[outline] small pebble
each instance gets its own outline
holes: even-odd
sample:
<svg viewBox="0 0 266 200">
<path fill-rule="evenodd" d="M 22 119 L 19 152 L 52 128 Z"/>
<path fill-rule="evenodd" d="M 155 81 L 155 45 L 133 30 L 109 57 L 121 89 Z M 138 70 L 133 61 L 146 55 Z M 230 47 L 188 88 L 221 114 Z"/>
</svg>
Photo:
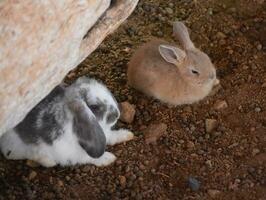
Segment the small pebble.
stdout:
<svg viewBox="0 0 266 200">
<path fill-rule="evenodd" d="M 252 155 L 254 156 L 260 153 L 260 150 L 258 148 L 254 148 L 252 151 Z"/>
<path fill-rule="evenodd" d="M 217 128 L 218 124 L 217 120 L 213 119 L 206 119 L 205 122 L 206 132 L 209 133 L 210 133 Z"/>
<path fill-rule="evenodd" d="M 255 112 L 258 112 L 256 113 L 261 112 L 261 108 L 260 107 L 256 107 L 255 110 Z"/>
<path fill-rule="evenodd" d="M 221 191 L 214 189 L 209 189 L 207 192 L 210 197 L 212 198 L 216 198 L 221 192 Z"/>
<path fill-rule="evenodd" d="M 259 52 L 262 48 L 262 45 L 260 44 L 259 43 L 256 47 L 258 51 L 259 49 Z"/>
<path fill-rule="evenodd" d="M 221 32 L 217 32 L 216 36 L 218 39 L 222 39 L 226 38 L 226 35 L 225 34 Z"/>
<path fill-rule="evenodd" d="M 195 145 L 192 141 L 188 141 L 187 146 L 188 149 L 192 149 L 196 146 Z"/>
<path fill-rule="evenodd" d="M 213 166 L 212 161 L 210 160 L 208 160 L 204 163 L 210 168 L 214 167 Z"/>
<path fill-rule="evenodd" d="M 164 35 L 162 31 L 157 31 L 157 35 L 158 37 L 162 37 Z"/>
<path fill-rule="evenodd" d="M 179 139 L 179 143 L 182 144 L 185 142 L 185 141 L 181 139 L 180 141 Z"/>
<path fill-rule="evenodd" d="M 119 176 L 119 182 L 121 186 L 121 187 L 125 187 L 126 185 L 126 177 L 124 176 Z"/>
<path fill-rule="evenodd" d="M 31 171 L 28 177 L 29 180 L 33 180 L 37 175 L 37 172 L 33 171 Z"/>
<path fill-rule="evenodd" d="M 224 100 L 217 100 L 214 105 L 214 109 L 217 110 L 222 110 L 228 107 L 228 105 L 226 101 Z"/>
<path fill-rule="evenodd" d="M 213 9 L 211 8 L 208 9 L 208 14 L 211 15 L 213 15 Z"/>
<path fill-rule="evenodd" d="M 216 138 L 217 137 L 221 136 L 222 133 L 220 132 L 215 132 L 211 135 Z"/>
<path fill-rule="evenodd" d="M 59 180 L 58 181 L 58 185 L 59 187 L 63 187 L 64 185 L 63 181 Z"/>
<path fill-rule="evenodd" d="M 168 14 L 172 15 L 173 13 L 173 12 L 172 8 L 168 7 L 165 9 Z"/>
<path fill-rule="evenodd" d="M 145 142 L 148 144 L 153 143 L 155 144 L 158 139 L 167 133 L 167 125 L 163 123 L 159 123 L 157 124 L 153 124 L 149 125 L 145 131 L 144 132 L 145 138 Z"/>
<path fill-rule="evenodd" d="M 126 101 L 127 102 L 124 102 L 120 103 L 120 109 L 121 111 L 120 120 L 129 124 L 133 122 L 135 114 L 136 113 L 135 106 Z"/>
<path fill-rule="evenodd" d="M 200 187 L 200 183 L 197 179 L 193 177 L 189 177 L 188 180 L 188 185 L 191 189 L 193 191 L 198 191 Z"/>
<path fill-rule="evenodd" d="M 65 178 L 68 182 L 71 178 L 69 176 L 66 176 Z"/>
<path fill-rule="evenodd" d="M 169 3 L 169 7 L 173 8 L 174 6 L 174 4 L 173 3 Z"/>
</svg>

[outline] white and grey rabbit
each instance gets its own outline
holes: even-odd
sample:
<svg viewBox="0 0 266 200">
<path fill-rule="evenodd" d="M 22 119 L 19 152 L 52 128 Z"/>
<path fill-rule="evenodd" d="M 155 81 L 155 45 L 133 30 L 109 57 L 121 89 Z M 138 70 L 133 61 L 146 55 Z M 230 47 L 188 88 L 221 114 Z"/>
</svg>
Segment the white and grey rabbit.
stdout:
<svg viewBox="0 0 266 200">
<path fill-rule="evenodd" d="M 53 91 L 28 113 L 24 120 L 13 129 L 5 133 L 0 139 L 0 147 L 3 154 L 7 159 L 29 159 L 37 162 L 46 167 L 51 167 L 58 164 L 62 166 L 81 164 L 93 164 L 97 166 L 105 166 L 115 161 L 116 157 L 111 153 L 105 151 L 106 144 L 112 145 L 126 141 L 131 140 L 133 136 L 132 132 L 124 129 L 116 130 L 112 130 L 112 128 L 119 118 L 120 112 L 116 101 L 108 89 L 102 84 L 93 79 L 85 77 L 81 77 L 68 87 L 61 85 L 56 87 Z"/>
</svg>

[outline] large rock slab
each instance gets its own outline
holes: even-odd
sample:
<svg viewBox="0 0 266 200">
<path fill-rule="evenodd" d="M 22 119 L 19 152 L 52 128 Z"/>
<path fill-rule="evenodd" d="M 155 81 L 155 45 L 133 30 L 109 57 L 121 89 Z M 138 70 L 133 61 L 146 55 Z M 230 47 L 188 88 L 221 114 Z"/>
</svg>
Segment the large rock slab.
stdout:
<svg viewBox="0 0 266 200">
<path fill-rule="evenodd" d="M 112 32 L 131 14 L 139 0 L 116 0 L 111 4 L 111 0 L 41 0 L 37 1 L 33 0 L 14 1 L 4 0 L 0 0 L 0 136 L 7 130 L 13 127 L 22 120 L 29 111 L 57 85 L 61 82 L 67 73 L 75 67 L 91 53 L 93 52 L 108 34 Z"/>
</svg>

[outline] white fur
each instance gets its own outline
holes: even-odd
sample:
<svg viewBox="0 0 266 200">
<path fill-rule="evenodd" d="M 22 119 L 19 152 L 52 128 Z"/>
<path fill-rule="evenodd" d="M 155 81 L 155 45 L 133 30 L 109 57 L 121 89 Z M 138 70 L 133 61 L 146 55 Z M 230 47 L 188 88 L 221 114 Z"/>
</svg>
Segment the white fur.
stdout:
<svg viewBox="0 0 266 200">
<path fill-rule="evenodd" d="M 20 139 L 16 133 L 12 130 L 3 135 L 0 141 L 0 145 L 2 153 L 4 154 L 6 158 L 15 160 L 26 159 L 34 160 L 35 161 L 46 167 L 52 167 L 58 164 L 63 166 L 81 164 L 88 164 L 86 163 L 94 164 L 97 166 L 103 166 L 111 164 L 117 158 L 112 154 L 106 151 L 100 158 L 96 159 L 89 156 L 84 149 L 82 149 L 78 142 L 76 137 L 72 131 L 72 123 L 70 122 L 65 128 L 65 133 L 59 138 L 51 145 L 41 142 L 37 145 L 32 145 L 26 144 Z M 8 156 L 8 151 L 10 153 Z"/>
<path fill-rule="evenodd" d="M 44 142 L 40 141 L 36 144 L 27 144 L 22 141 L 19 136 L 15 132 L 15 128 L 5 133 L 0 139 L 0 148 L 5 157 L 8 159 L 18 160 L 23 159 L 28 159 L 33 160 L 37 162 L 46 167 L 52 167 L 58 164 L 62 166 L 81 164 L 93 164 L 97 166 L 105 166 L 110 164 L 115 161 L 116 157 L 112 153 L 106 152 L 99 158 L 96 159 L 89 156 L 85 150 L 81 147 L 78 141 L 77 136 L 72 132 L 73 123 L 71 114 L 68 110 L 67 115 L 68 120 L 64 127 L 64 133 L 59 138 L 55 139 L 51 145 Z M 112 145 L 133 139 L 133 133 L 127 130 L 122 129 L 118 130 L 110 130 L 114 124 L 105 124 L 106 115 L 103 120 L 99 121 L 99 123 L 103 130 L 106 138 L 107 144 Z M 106 87 L 95 81 L 92 81 L 89 86 L 90 90 L 90 97 L 95 101 L 97 96 L 99 99 L 104 100 L 117 108 L 117 104 Z M 88 86 L 84 83 L 80 88 Z M 37 120 L 37 125 L 39 123 Z"/>
</svg>

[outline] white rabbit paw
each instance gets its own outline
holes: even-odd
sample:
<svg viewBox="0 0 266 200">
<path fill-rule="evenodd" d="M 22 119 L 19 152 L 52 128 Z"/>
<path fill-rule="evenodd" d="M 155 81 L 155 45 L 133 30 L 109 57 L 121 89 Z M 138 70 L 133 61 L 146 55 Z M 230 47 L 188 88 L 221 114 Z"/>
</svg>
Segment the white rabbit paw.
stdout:
<svg viewBox="0 0 266 200">
<path fill-rule="evenodd" d="M 105 152 L 101 157 L 97 159 L 93 159 L 92 164 L 96 165 L 97 166 L 107 166 L 114 162 L 116 160 L 116 156 L 113 154 L 109 152 Z"/>
<path fill-rule="evenodd" d="M 119 130 L 115 130 L 110 132 L 107 137 L 107 144 L 112 145 L 113 145 L 124 142 L 131 140 L 134 138 L 134 134 L 130 131 L 125 129 L 121 129 Z"/>
<path fill-rule="evenodd" d="M 33 160 L 37 162 L 43 166 L 49 168 L 50 167 L 54 167 L 54 166 L 58 164 L 55 162 L 56 161 L 50 159 L 46 157 L 41 157 L 43 158 L 40 158 L 36 160 Z"/>
</svg>

